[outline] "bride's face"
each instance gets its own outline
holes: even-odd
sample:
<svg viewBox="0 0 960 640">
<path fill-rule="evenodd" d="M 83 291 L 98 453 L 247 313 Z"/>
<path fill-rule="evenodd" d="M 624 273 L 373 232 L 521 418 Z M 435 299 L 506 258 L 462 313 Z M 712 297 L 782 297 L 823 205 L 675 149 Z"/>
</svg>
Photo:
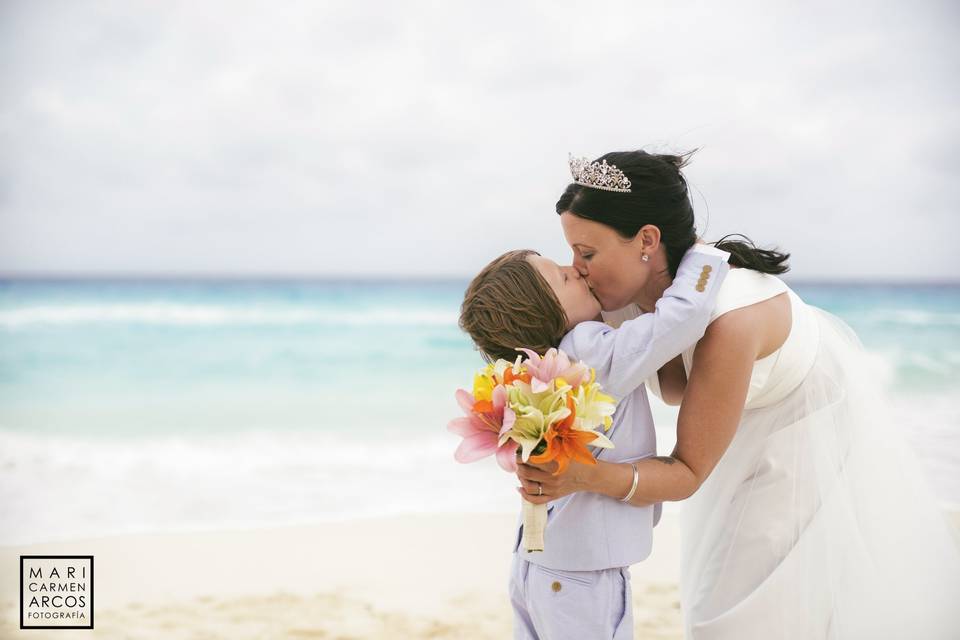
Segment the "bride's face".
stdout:
<svg viewBox="0 0 960 640">
<path fill-rule="evenodd" d="M 662 261 L 662 250 L 659 245 L 659 229 L 652 225 L 643 226 L 633 239 L 626 240 L 612 228 L 597 222 L 581 218 L 570 212 L 563 212 L 560 217 L 565 237 L 573 252 L 573 265 L 584 278 L 605 311 L 619 310 L 633 302 L 640 302 L 651 275 Z M 646 262 L 641 259 L 644 254 L 650 256 Z"/>
</svg>

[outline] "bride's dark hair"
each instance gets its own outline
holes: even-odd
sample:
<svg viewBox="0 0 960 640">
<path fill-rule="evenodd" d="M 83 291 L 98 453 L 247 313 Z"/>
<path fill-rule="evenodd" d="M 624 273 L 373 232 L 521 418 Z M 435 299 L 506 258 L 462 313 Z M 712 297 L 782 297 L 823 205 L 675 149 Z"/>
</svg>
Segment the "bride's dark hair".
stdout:
<svg viewBox="0 0 960 640">
<path fill-rule="evenodd" d="M 630 193 L 608 191 L 570 183 L 556 204 L 556 213 L 570 212 L 579 217 L 601 223 L 612 228 L 624 238 L 632 239 L 644 225 L 650 224 L 659 228 L 662 243 L 665 247 L 670 275 L 675 278 L 682 256 L 696 241 L 695 220 L 685 179 L 680 170 L 688 164 L 695 149 L 680 155 L 650 154 L 645 151 L 611 152 L 597 158 L 596 163 L 605 160 L 625 173 L 631 183 Z M 712 244 L 730 254 L 729 264 L 771 274 L 785 273 L 789 268 L 785 263 L 791 254 L 756 247 L 750 239 L 740 234 L 731 234 Z M 746 241 L 726 240 L 731 235 L 741 236 Z"/>
</svg>

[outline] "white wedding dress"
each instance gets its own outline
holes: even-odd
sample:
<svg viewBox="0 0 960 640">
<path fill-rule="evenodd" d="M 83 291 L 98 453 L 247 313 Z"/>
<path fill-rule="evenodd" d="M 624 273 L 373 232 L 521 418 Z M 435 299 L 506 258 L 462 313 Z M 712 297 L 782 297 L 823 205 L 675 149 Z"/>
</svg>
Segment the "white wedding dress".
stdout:
<svg viewBox="0 0 960 640">
<path fill-rule="evenodd" d="M 702 487 L 682 505 L 681 603 L 687 639 L 710 640 L 960 638 L 960 556 L 957 538 L 934 499 L 914 455 L 884 408 L 884 391 L 857 336 L 840 318 L 805 303 L 777 276 L 734 267 L 722 285 L 713 317 L 787 292 L 792 306 L 792 328 L 782 348 L 755 363 L 741 422 L 730 445 Z M 693 365 L 693 347 L 681 355 L 688 375 Z M 660 395 L 656 375 L 646 382 L 653 393 Z"/>
</svg>

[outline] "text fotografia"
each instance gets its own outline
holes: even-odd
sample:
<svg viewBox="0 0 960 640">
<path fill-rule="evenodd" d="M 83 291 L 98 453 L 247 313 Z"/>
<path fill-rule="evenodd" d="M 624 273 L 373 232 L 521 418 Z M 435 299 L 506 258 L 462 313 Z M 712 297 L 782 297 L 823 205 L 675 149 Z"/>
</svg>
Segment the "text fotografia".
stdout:
<svg viewBox="0 0 960 640">
<path fill-rule="evenodd" d="M 93 556 L 63 556 L 20 556 L 20 629 L 93 629 Z"/>
</svg>

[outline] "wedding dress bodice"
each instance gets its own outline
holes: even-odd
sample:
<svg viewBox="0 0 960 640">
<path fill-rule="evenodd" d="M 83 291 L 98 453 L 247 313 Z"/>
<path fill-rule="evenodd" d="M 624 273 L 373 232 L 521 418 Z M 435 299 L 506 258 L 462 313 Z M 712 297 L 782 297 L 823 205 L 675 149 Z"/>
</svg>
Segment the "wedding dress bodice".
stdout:
<svg viewBox="0 0 960 640">
<path fill-rule="evenodd" d="M 819 326 L 810 309 L 797 294 L 776 276 L 745 268 L 732 268 L 720 288 L 716 306 L 711 316 L 711 321 L 727 312 L 763 301 L 785 292 L 790 296 L 792 320 L 790 331 L 785 341 L 777 350 L 754 362 L 744 409 L 748 410 L 771 405 L 781 400 L 801 383 L 814 363 L 819 337 Z M 682 359 L 688 378 L 693 365 L 695 345 L 682 353 Z M 652 376 L 646 384 L 657 396 L 661 396 L 657 376 Z"/>
</svg>

